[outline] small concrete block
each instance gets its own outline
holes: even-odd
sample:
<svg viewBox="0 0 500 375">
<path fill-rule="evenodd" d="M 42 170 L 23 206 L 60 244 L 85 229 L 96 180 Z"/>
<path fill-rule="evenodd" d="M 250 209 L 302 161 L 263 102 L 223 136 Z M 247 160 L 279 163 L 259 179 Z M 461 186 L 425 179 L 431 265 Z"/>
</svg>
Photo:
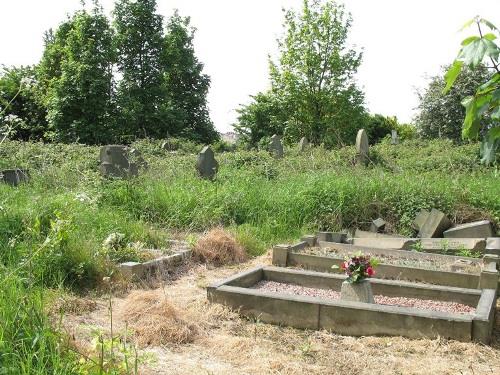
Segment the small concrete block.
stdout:
<svg viewBox="0 0 500 375">
<path fill-rule="evenodd" d="M 341 288 L 341 300 L 354 302 L 375 303 L 370 282 L 366 279 L 358 283 L 350 283 L 346 281 L 343 282 Z"/>
<path fill-rule="evenodd" d="M 301 241 L 307 242 L 308 244 L 308 246 L 313 247 L 316 245 L 316 236 L 312 235 L 305 235 L 301 237 Z"/>
<path fill-rule="evenodd" d="M 483 257 L 483 263 L 484 265 L 488 265 L 489 263 L 493 262 L 497 265 L 497 269 L 499 265 L 500 267 L 500 256 L 495 254 L 485 254 Z"/>
<path fill-rule="evenodd" d="M 485 253 L 500 255 L 500 237 L 491 237 L 486 239 Z"/>
<path fill-rule="evenodd" d="M 417 215 L 414 220 L 412 224 L 413 229 L 420 231 L 421 228 L 424 224 L 428 217 L 430 213 L 430 212 L 424 209 L 422 209 Z"/>
<path fill-rule="evenodd" d="M 347 238 L 347 233 L 339 232 L 317 232 L 317 241 L 332 242 L 341 243 L 345 243 L 345 242 Z"/>
<path fill-rule="evenodd" d="M 432 238 L 441 237 L 444 231 L 450 228 L 452 225 L 451 221 L 448 219 L 444 213 L 436 209 L 432 209 L 427 218 L 427 219 L 421 228 L 419 234 L 419 238 Z"/>
<path fill-rule="evenodd" d="M 487 220 L 483 220 L 465 224 L 459 225 L 443 232 L 443 236 L 446 238 L 481 238 L 492 237 L 493 233 L 491 222 Z"/>
<path fill-rule="evenodd" d="M 277 245 L 273 247 L 272 260 L 272 264 L 276 266 L 285 267 L 287 266 L 287 262 L 288 254 L 290 247 L 289 245 L 285 245 L 281 244 L 283 245 Z"/>
<path fill-rule="evenodd" d="M 145 269 L 142 263 L 134 262 L 126 262 L 120 264 L 119 269 L 122 275 L 126 278 L 130 278 L 135 277 L 140 278 L 143 276 Z"/>
<path fill-rule="evenodd" d="M 494 264 L 495 270 L 487 269 L 483 269 L 483 270 L 480 275 L 480 278 L 479 289 L 493 289 L 497 290 L 498 286 L 499 274 L 497 270 L 496 272 L 496 264 Z M 490 268 L 489 265 L 488 263 L 487 267 Z"/>
<path fill-rule="evenodd" d="M 385 230 L 386 222 L 382 218 L 378 218 L 378 219 L 372 221 L 370 228 L 370 232 L 379 233 L 377 232 L 382 232 Z"/>
</svg>

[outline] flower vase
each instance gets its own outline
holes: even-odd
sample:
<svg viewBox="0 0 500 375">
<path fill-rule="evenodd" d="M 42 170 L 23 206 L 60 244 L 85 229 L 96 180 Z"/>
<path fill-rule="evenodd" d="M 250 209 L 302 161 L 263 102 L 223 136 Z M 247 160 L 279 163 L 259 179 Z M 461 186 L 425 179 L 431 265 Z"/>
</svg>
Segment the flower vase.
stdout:
<svg viewBox="0 0 500 375">
<path fill-rule="evenodd" d="M 341 300 L 347 301 L 358 302 L 371 303 L 375 303 L 373 295 L 370 281 L 367 279 L 365 279 L 360 282 L 354 283 L 348 282 L 347 280 L 342 283 L 341 290 Z"/>
</svg>

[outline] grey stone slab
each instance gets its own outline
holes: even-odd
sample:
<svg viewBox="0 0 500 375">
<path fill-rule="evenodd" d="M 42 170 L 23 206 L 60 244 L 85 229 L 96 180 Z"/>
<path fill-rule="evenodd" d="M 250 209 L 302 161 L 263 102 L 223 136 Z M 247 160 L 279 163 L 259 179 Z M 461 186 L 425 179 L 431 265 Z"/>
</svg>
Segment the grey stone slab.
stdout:
<svg viewBox="0 0 500 375">
<path fill-rule="evenodd" d="M 443 236 L 446 238 L 484 238 L 493 236 L 493 232 L 491 222 L 488 220 L 484 220 L 465 224 L 458 225 L 443 232 Z"/>
<path fill-rule="evenodd" d="M 133 177 L 138 175 L 139 165 L 137 162 L 141 163 L 145 163 L 137 150 L 130 149 L 129 147 L 121 145 L 107 145 L 100 148 L 100 172 L 104 177 L 123 178 Z"/>
<path fill-rule="evenodd" d="M 205 146 L 199 154 L 197 159 L 196 168 L 200 177 L 207 179 L 212 180 L 214 179 L 218 171 L 219 165 L 216 159 L 213 151 L 210 146 Z"/>
<path fill-rule="evenodd" d="M 23 183 L 29 182 L 30 178 L 28 170 L 16 168 L 14 169 L 7 169 L 0 172 L 0 181 L 7 184 L 15 187 Z"/>
<path fill-rule="evenodd" d="M 485 253 L 495 254 L 496 255 L 500 255 L 500 237 L 491 237 L 486 239 L 486 242 Z"/>
<path fill-rule="evenodd" d="M 483 289 L 480 300 L 476 308 L 476 311 L 473 318 L 472 335 L 473 340 L 485 344 L 489 344 L 492 336 L 495 320 L 495 316 L 497 296 L 497 291 L 494 289 Z"/>
<path fill-rule="evenodd" d="M 390 234 L 378 233 L 356 229 L 354 234 L 354 238 L 407 238 L 407 237 L 400 235 L 394 234 Z"/>
<path fill-rule="evenodd" d="M 371 247 L 381 249 L 399 249 L 410 250 L 417 241 L 416 239 L 400 238 L 353 238 L 352 241 L 353 245 L 367 247 Z"/>
<path fill-rule="evenodd" d="M 370 232 L 379 233 L 377 232 L 382 232 L 385 230 L 386 222 L 381 218 L 377 218 L 371 222 L 370 228 Z"/>
<path fill-rule="evenodd" d="M 444 231 L 450 228 L 452 225 L 451 221 L 448 219 L 444 213 L 438 210 L 433 208 L 429 214 L 425 222 L 422 226 L 419 232 L 419 238 L 432 238 L 441 237 Z"/>
<path fill-rule="evenodd" d="M 318 241 L 324 241 L 341 243 L 345 243 L 347 238 L 347 233 L 341 232 L 317 232 L 316 236 Z"/>
<path fill-rule="evenodd" d="M 271 140 L 269 144 L 269 150 L 271 153 L 275 158 L 283 158 L 284 154 L 284 150 L 283 145 L 281 139 L 281 137 L 275 134 L 271 137 Z"/>
<path fill-rule="evenodd" d="M 286 267 L 287 265 L 287 260 L 288 252 L 290 251 L 291 247 L 290 245 L 284 245 L 280 244 L 282 245 L 277 245 L 273 247 L 272 260 L 272 264 L 278 266 Z"/>
<path fill-rule="evenodd" d="M 309 142 L 306 137 L 302 137 L 299 143 L 298 148 L 299 146 L 299 151 L 303 152 L 309 149 Z"/>
<path fill-rule="evenodd" d="M 317 237 L 314 235 L 305 235 L 301 237 L 301 241 L 304 241 L 308 243 L 308 246 L 312 247 L 316 245 L 317 241 Z"/>
<path fill-rule="evenodd" d="M 428 210 L 423 209 L 419 211 L 412 224 L 413 229 L 420 231 L 421 228 L 424 224 L 428 217 L 430 213 Z"/>
<path fill-rule="evenodd" d="M 468 250 L 484 252 L 486 241 L 484 238 L 421 238 L 420 241 L 420 246 L 423 251 L 429 251 L 436 250 L 440 251 L 457 250 Z"/>
<path fill-rule="evenodd" d="M 356 150 L 357 162 L 362 164 L 366 164 L 368 162 L 369 158 L 369 142 L 368 138 L 367 133 L 364 129 L 360 129 L 357 134 L 356 141 Z"/>
<path fill-rule="evenodd" d="M 369 280 L 365 280 L 358 283 L 349 283 L 348 281 L 344 281 L 341 286 L 341 300 L 346 301 L 358 302 L 369 303 L 375 303 L 370 282 Z"/>
</svg>

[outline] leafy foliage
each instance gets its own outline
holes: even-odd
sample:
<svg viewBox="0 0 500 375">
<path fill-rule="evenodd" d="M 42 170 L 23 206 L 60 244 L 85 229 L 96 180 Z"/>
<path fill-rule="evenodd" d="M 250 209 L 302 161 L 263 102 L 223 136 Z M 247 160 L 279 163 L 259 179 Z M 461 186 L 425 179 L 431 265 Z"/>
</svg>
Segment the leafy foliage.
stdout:
<svg viewBox="0 0 500 375">
<path fill-rule="evenodd" d="M 488 68 L 493 69 L 488 81 L 479 86 L 475 94 L 466 97 L 461 101 L 466 110 L 466 114 L 463 124 L 462 137 L 473 139 L 478 137 L 482 129 L 485 134 L 481 150 L 483 157 L 482 161 L 488 164 L 496 160 L 495 151 L 500 148 L 500 74 L 499 63 L 500 47 L 496 41 L 500 34 L 499 29 L 489 21 L 479 17 L 476 17 L 466 23 L 463 28 L 473 25 L 477 26 L 479 36 L 474 35 L 462 40 L 462 46 L 457 57 L 445 75 L 446 85 L 444 91 L 447 92 L 454 84 L 462 70 L 463 66 L 467 66 L 473 70 L 485 61 L 491 64 Z M 491 117 L 492 123 L 482 121 L 485 117 Z M 484 34 L 482 28 L 486 27 L 491 32 Z"/>
</svg>

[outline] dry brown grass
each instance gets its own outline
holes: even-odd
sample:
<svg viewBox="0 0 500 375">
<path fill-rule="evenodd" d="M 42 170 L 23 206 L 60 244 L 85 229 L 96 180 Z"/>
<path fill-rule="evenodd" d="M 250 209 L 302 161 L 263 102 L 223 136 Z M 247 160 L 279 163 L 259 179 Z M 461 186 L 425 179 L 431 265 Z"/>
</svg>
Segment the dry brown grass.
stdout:
<svg viewBox="0 0 500 375">
<path fill-rule="evenodd" d="M 232 264 L 241 262 L 246 259 L 246 254 L 243 248 L 230 233 L 221 228 L 216 228 L 211 230 L 199 239 L 193 250 L 193 256 L 198 260 L 218 266 L 226 264 Z"/>
<path fill-rule="evenodd" d="M 130 328 L 134 331 L 137 344 L 141 346 L 173 344 L 181 344 L 188 343 L 193 341 L 197 331 L 196 326 L 187 322 L 180 317 L 179 313 L 176 309 L 161 292 L 161 290 L 149 291 L 136 290 L 130 293 L 122 305 L 119 314 L 123 320 L 128 322 Z"/>
</svg>

